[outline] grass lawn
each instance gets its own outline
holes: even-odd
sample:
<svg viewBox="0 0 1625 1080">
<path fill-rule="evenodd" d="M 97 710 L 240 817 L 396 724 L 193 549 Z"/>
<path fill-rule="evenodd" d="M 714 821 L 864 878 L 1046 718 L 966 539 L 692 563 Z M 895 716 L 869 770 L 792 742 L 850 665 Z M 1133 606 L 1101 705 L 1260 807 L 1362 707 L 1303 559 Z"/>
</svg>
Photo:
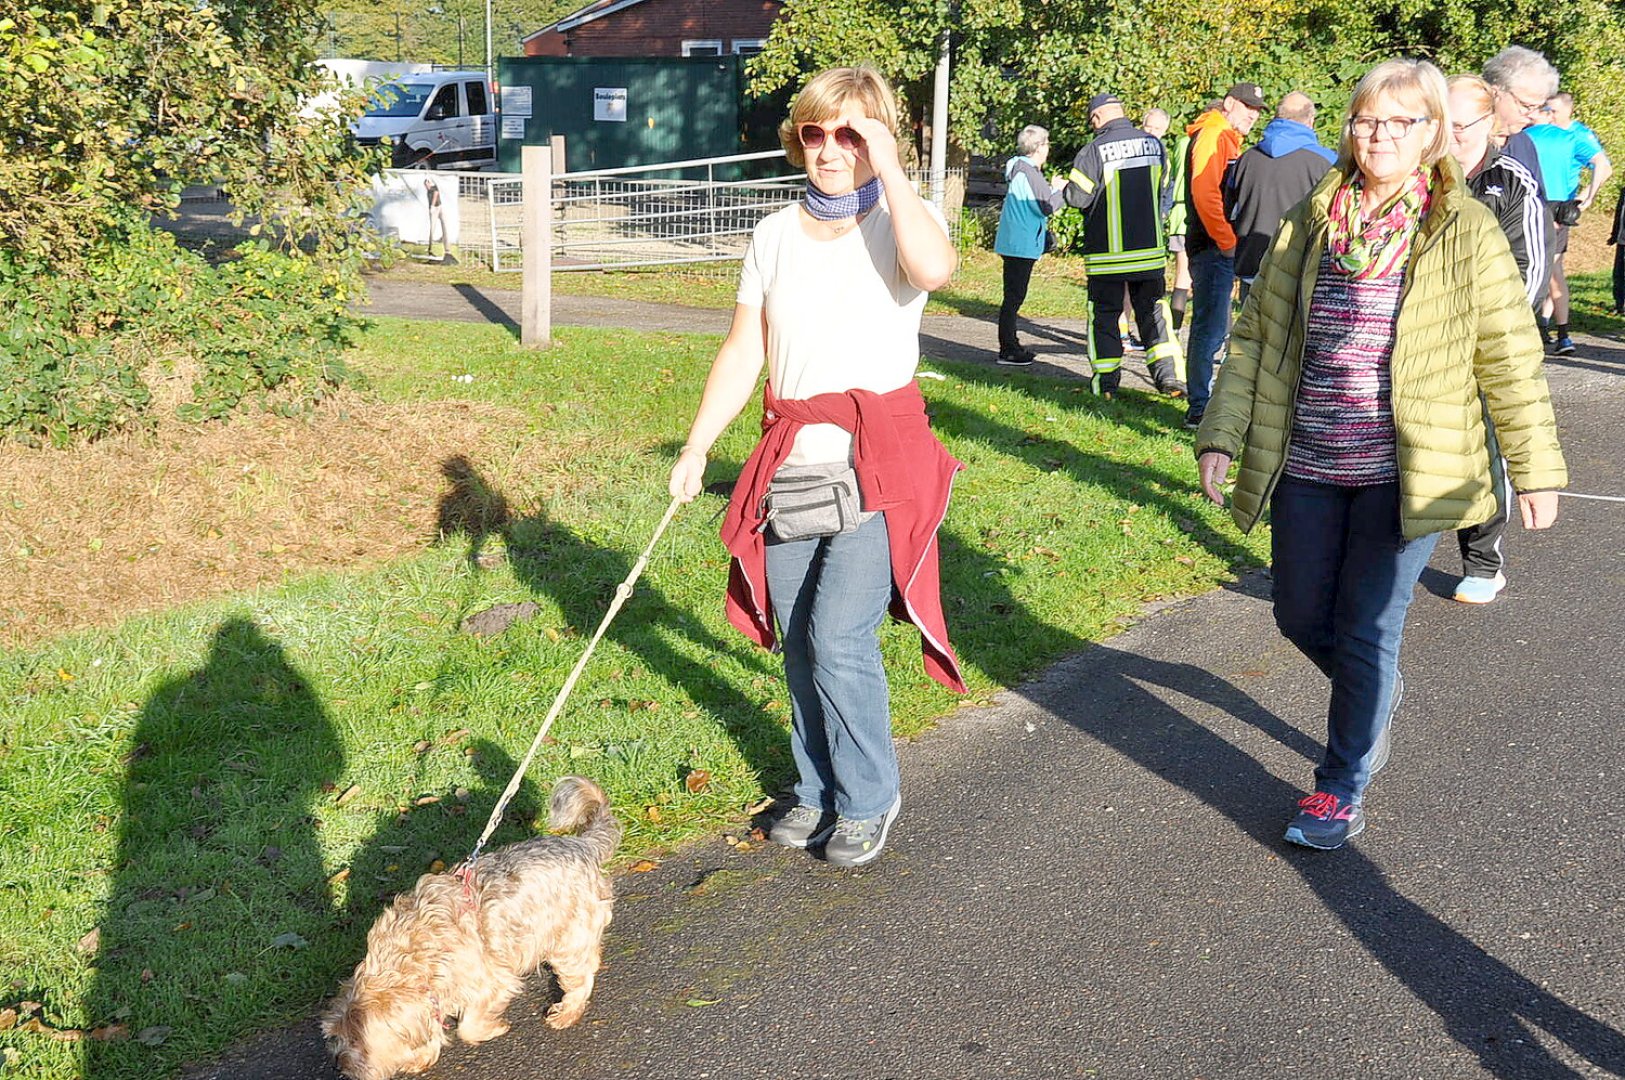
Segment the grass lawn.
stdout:
<svg viewBox="0 0 1625 1080">
<path fill-rule="evenodd" d="M 560 272 L 553 275 L 553 289 L 557 294 L 594 296 L 717 309 L 732 309 L 739 275 L 737 261 L 686 267 L 661 267 L 609 272 Z M 931 295 L 926 314 L 958 314 L 987 319 L 996 318 L 1002 294 L 1002 261 L 990 251 L 980 249 L 963 252 L 960 266 L 951 284 Z M 1083 318 L 1085 276 L 1081 258 L 1051 256 L 1037 263 L 1022 313 L 1028 317 Z M 393 280 L 417 281 L 448 285 L 467 284 L 482 288 L 519 289 L 519 273 L 497 273 L 475 264 L 448 266 L 405 260 L 384 272 Z"/>
<path fill-rule="evenodd" d="M 310 1015 L 359 957 L 366 928 L 386 898 L 432 867 L 459 862 L 666 503 L 665 474 L 698 396 L 716 339 L 567 329 L 550 352 L 524 353 L 502 328 L 378 321 L 356 351 L 380 409 L 470 399 L 513 426 L 511 442 L 541 453 L 443 461 L 438 520 L 455 535 L 365 570 L 293 573 L 284 581 L 0 653 L 0 1009 L 0 1072 L 16 1077 L 164 1077 L 254 1031 Z M 1101 403 L 1076 383 L 979 366 L 926 365 L 946 377 L 922 382 L 942 438 L 966 464 L 942 539 L 947 614 L 973 690 L 961 700 L 924 677 L 914 631 L 891 624 L 883 633 L 898 733 L 912 736 L 963 701 L 978 702 L 1132 617 L 1147 601 L 1201 592 L 1262 559 L 1267 538 L 1240 539 L 1222 512 L 1201 502 L 1177 404 L 1132 393 Z M 709 494 L 680 514 L 563 714 L 495 842 L 531 833 L 552 778 L 577 771 L 603 782 L 628 830 L 618 868 L 725 830 L 788 778 L 787 705 L 777 661 L 726 627 L 720 598 L 727 565 L 715 532 L 722 499 Z M 461 632 L 461 620 L 496 603 L 534 602 L 536 616 L 488 639 Z M 741 419 L 717 447 L 711 479 L 729 480 L 750 447 L 754 423 Z M 375 514 L 393 495 L 377 490 L 354 514 Z"/>
</svg>

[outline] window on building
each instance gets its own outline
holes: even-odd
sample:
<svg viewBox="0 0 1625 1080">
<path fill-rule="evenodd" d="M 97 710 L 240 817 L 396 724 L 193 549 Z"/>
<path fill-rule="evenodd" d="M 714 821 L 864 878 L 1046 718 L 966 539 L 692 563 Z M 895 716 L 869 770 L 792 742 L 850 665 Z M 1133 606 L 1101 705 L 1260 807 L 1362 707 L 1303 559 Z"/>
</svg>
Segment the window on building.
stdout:
<svg viewBox="0 0 1625 1080">
<path fill-rule="evenodd" d="M 683 40 L 682 45 L 682 55 L 686 57 L 719 57 L 723 55 L 723 42 L 719 39 L 711 40 Z"/>
<path fill-rule="evenodd" d="M 734 54 L 744 56 L 751 56 L 763 51 L 766 43 L 765 39 L 733 39 L 732 44 L 732 50 Z"/>
</svg>

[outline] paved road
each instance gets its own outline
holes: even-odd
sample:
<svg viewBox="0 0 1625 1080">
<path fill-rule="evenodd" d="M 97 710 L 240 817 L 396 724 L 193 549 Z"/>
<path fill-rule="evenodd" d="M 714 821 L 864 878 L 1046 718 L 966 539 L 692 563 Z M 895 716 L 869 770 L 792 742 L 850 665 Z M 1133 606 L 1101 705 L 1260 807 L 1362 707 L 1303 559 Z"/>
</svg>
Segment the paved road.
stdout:
<svg viewBox="0 0 1625 1080">
<path fill-rule="evenodd" d="M 1536 1079 L 1625 1075 L 1625 860 L 1619 792 L 1625 781 L 1619 710 L 1625 699 L 1625 504 L 1565 499 L 1557 529 L 1509 535 L 1512 585 L 1495 605 L 1471 609 L 1448 600 L 1453 561 L 1442 544 L 1416 602 L 1405 650 L 1408 696 L 1396 730 L 1394 760 L 1370 796 L 1370 829 L 1349 850 L 1318 854 L 1284 846 L 1279 832 L 1317 757 L 1325 704 L 1324 680 L 1274 632 L 1262 577 L 1158 611 L 982 708 L 962 710 L 902 750 L 905 807 L 888 854 L 870 869 L 843 873 L 781 848 L 737 853 L 718 840 L 669 859 L 655 872 L 621 877 L 606 969 L 585 1021 L 561 1034 L 539 1023 L 553 990 L 543 982 L 513 1007 L 514 1032 L 483 1048 L 453 1048 L 428 1078 L 609 1078 L 1336 1077 Z M 1584 357 L 1550 365 L 1576 492 L 1623 494 L 1625 346 L 1588 340 Z M 312 1023 L 262 1041 L 199 1077 L 331 1078 Z M 1030 633 L 1034 617 L 1016 608 L 1010 634 Z"/>
</svg>

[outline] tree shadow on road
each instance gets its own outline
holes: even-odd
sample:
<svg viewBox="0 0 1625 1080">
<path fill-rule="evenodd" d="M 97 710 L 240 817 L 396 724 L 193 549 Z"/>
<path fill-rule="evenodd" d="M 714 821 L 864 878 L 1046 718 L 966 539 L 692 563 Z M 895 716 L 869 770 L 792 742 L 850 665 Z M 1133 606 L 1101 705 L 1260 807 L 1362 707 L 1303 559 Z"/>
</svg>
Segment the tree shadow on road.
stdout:
<svg viewBox="0 0 1625 1080">
<path fill-rule="evenodd" d="M 1145 686 L 1162 687 L 1225 711 L 1270 734 L 1311 760 L 1319 760 L 1319 745 L 1279 719 L 1234 685 L 1194 665 L 1153 660 L 1104 645 L 1092 645 L 1068 663 L 1073 676 L 1065 685 L 1090 685 L 1088 700 L 1038 691 L 1029 697 L 1081 731 L 1167 781 L 1183 788 L 1229 819 L 1254 842 L 1283 858 L 1373 957 L 1440 1018 L 1452 1038 L 1475 1056 L 1491 1076 L 1522 1080 L 1579 1076 L 1540 1045 L 1534 1029 L 1546 1032 L 1593 1065 L 1616 1073 L 1625 1068 L 1625 1035 L 1575 1007 L 1501 961 L 1417 903 L 1400 894 L 1377 865 L 1352 846 L 1330 855 L 1289 850 L 1280 837 L 1286 814 L 1301 793 L 1231 743 L 1167 704 Z"/>
</svg>

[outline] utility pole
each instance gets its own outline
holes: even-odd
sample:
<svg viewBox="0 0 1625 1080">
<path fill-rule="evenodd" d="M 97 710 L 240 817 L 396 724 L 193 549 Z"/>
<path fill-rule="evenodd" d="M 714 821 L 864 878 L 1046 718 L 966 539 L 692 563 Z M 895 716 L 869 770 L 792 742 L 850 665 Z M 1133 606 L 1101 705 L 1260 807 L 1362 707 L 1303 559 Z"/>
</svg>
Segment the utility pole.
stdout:
<svg viewBox="0 0 1625 1080">
<path fill-rule="evenodd" d="M 465 18 L 460 13 L 457 17 L 458 35 L 458 66 L 459 70 L 465 70 L 464 61 L 464 40 Z"/>
<path fill-rule="evenodd" d="M 395 36 L 397 48 L 396 50 L 397 54 L 396 58 L 397 62 L 402 62 L 401 14 L 397 11 L 394 16 L 395 26 Z"/>
<path fill-rule="evenodd" d="M 940 211 L 945 201 L 950 58 L 950 30 L 945 25 L 942 31 L 934 82 L 930 168 L 932 200 Z"/>
<path fill-rule="evenodd" d="M 485 68 L 486 80 L 488 88 L 494 77 L 494 71 L 492 37 L 492 0 L 485 0 L 485 51 L 486 57 Z"/>
</svg>

